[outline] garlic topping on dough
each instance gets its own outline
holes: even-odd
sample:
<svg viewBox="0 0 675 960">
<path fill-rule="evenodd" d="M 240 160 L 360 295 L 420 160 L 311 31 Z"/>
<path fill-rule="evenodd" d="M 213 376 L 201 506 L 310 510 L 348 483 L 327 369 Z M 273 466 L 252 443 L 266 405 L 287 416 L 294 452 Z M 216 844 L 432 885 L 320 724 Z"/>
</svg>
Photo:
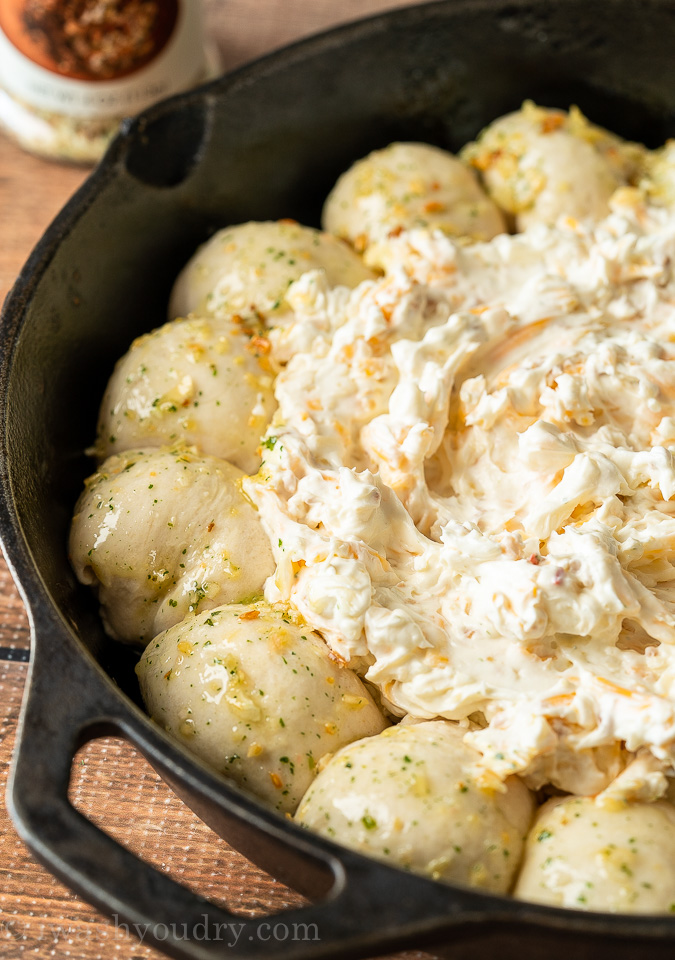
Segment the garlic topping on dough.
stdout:
<svg viewBox="0 0 675 960">
<path fill-rule="evenodd" d="M 353 287 L 372 276 L 359 257 L 343 242 L 334 236 L 289 220 L 274 222 L 251 222 L 225 228 L 200 247 L 176 280 L 169 303 L 169 320 L 193 313 L 202 316 L 238 316 L 250 322 L 257 320 L 269 327 L 282 322 L 290 310 L 285 297 L 290 284 L 309 271 L 320 271 L 330 287 L 339 286 Z"/>
<path fill-rule="evenodd" d="M 273 390 L 276 370 L 270 359 L 270 341 L 231 319 L 191 317 L 171 322 L 135 340 L 129 351 L 117 364 L 102 403 L 99 419 L 97 449 L 101 457 L 136 447 L 157 447 L 180 443 L 198 446 L 202 453 L 225 459 L 246 472 L 255 472 L 260 462 L 259 445 L 276 405 Z"/>
<path fill-rule="evenodd" d="M 672 913 L 675 909 L 675 807 L 666 801 L 627 804 L 610 809 L 601 807 L 591 798 L 569 797 L 549 801 L 541 809 L 528 837 L 523 865 L 513 894 L 520 899 L 557 906 L 616 913 Z"/>
<path fill-rule="evenodd" d="M 322 757 L 363 736 L 374 736 L 388 725 L 362 681 L 351 671 L 333 660 L 321 639 L 282 610 L 261 603 L 224 605 L 197 616 L 191 616 L 161 634 L 149 644 L 137 667 L 143 698 L 152 717 L 203 760 L 279 810 L 292 812 L 316 775 Z"/>
<path fill-rule="evenodd" d="M 323 767 L 300 804 L 296 817 L 300 823 L 359 851 L 443 882 L 455 882 L 497 893 L 508 892 L 519 863 L 533 808 L 532 798 L 518 778 L 511 778 L 501 791 L 477 783 L 472 768 L 478 757 L 461 739 L 461 729 L 441 720 L 416 724 L 400 725 L 342 748 Z"/>
<path fill-rule="evenodd" d="M 618 187 L 635 181 L 643 165 L 646 151 L 636 144 L 628 143 L 587 121 L 578 109 L 572 108 L 568 114 L 563 111 L 539 107 L 528 100 L 520 110 L 500 118 L 486 128 L 475 143 L 466 145 L 461 156 L 480 171 L 489 194 L 502 209 L 515 216 L 519 230 L 537 223 L 553 224 L 559 216 L 600 219 L 609 213 L 609 200 Z"/>
<path fill-rule="evenodd" d="M 191 614 L 225 603 L 245 601 L 260 595 L 265 579 L 274 569 L 270 548 L 257 514 L 240 489 L 243 473 L 226 461 L 213 457 L 201 457 L 181 447 L 146 451 L 134 450 L 108 458 L 88 481 L 76 506 L 70 534 L 70 557 L 79 580 L 96 588 L 104 622 L 112 637 L 141 644 Z"/>
<path fill-rule="evenodd" d="M 448 235 L 486 241 L 506 229 L 504 219 L 495 203 L 484 193 L 472 169 L 446 151 L 423 143 L 395 143 L 358 161 L 340 177 L 325 203 L 322 220 L 326 230 L 349 241 L 361 252 L 366 251 L 366 262 L 377 263 L 377 258 L 369 248 L 392 232 L 419 227 L 441 230 Z"/>
</svg>

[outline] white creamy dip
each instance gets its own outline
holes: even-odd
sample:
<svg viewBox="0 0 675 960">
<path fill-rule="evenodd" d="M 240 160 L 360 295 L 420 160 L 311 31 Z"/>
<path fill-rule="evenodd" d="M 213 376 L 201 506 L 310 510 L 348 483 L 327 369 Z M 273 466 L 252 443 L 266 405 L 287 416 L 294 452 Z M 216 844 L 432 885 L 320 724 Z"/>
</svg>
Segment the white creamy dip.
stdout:
<svg viewBox="0 0 675 960">
<path fill-rule="evenodd" d="M 269 535 L 277 568 L 265 587 L 266 600 L 293 605 L 339 656 L 379 688 L 394 714 L 466 721 L 466 740 L 481 752 L 486 776 L 524 775 L 532 787 L 548 782 L 575 793 L 598 793 L 641 751 L 669 765 L 675 760 L 675 586 L 675 279 L 675 221 L 664 210 L 648 207 L 636 190 L 616 193 L 610 215 L 595 225 L 561 217 L 554 226 L 535 225 L 518 235 L 501 234 L 488 242 L 467 244 L 431 230 L 415 229 L 380 240 L 369 257 L 384 268 L 384 276 L 349 289 L 328 287 L 319 271 L 308 272 L 287 289 L 292 321 L 271 331 L 272 350 L 289 361 L 276 380 L 277 414 L 265 437 L 261 471 L 243 483 Z"/>
</svg>

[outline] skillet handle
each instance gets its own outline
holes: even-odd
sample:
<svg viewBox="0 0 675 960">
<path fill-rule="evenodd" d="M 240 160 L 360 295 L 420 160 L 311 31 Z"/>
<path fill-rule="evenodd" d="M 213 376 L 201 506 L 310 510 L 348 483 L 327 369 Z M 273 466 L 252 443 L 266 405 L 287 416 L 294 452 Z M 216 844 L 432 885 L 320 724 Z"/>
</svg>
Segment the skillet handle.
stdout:
<svg viewBox="0 0 675 960">
<path fill-rule="evenodd" d="M 455 891 L 402 874 L 344 850 L 324 857 L 334 881 L 326 899 L 317 904 L 276 915 L 254 918 L 238 915 L 208 902 L 136 857 L 80 814 L 67 799 L 72 760 L 80 746 L 99 735 L 124 735 L 129 725 L 124 705 L 106 675 L 62 627 L 51 621 L 52 635 L 47 641 L 40 625 L 33 625 L 39 640 L 33 644 L 33 655 L 8 792 L 8 803 L 17 831 L 38 860 L 115 922 L 116 927 L 125 929 L 179 960 L 213 960 L 225 953 L 234 960 L 266 956 L 281 960 L 371 955 L 391 948 L 402 949 L 429 940 L 430 925 L 435 936 L 458 935 L 461 925 L 485 918 L 485 911 L 474 894 Z"/>
</svg>

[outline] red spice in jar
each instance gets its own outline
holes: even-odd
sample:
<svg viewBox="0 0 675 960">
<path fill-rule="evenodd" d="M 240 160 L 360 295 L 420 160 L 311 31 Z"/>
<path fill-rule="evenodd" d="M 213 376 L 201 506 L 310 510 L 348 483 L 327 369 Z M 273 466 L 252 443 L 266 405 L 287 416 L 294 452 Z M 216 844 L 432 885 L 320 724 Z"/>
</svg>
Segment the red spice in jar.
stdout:
<svg viewBox="0 0 675 960">
<path fill-rule="evenodd" d="M 164 47 L 174 28 L 177 15 L 176 0 L 153 0 L 26 0 L 21 16 L 26 32 L 53 64 L 53 69 L 69 77 L 93 80 L 124 76 L 143 66 Z"/>
</svg>

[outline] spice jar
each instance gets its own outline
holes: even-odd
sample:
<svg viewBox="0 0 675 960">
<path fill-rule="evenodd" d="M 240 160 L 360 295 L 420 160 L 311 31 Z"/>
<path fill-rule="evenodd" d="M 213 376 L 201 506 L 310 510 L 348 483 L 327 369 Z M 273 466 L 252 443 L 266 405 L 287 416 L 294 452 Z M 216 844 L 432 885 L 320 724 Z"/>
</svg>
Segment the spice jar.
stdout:
<svg viewBox="0 0 675 960">
<path fill-rule="evenodd" d="M 93 163 L 101 156 L 123 117 L 134 114 L 160 99 L 197 84 L 218 72 L 217 56 L 205 44 L 201 0 L 0 0 L 0 126 L 28 150 L 48 157 Z"/>
</svg>

